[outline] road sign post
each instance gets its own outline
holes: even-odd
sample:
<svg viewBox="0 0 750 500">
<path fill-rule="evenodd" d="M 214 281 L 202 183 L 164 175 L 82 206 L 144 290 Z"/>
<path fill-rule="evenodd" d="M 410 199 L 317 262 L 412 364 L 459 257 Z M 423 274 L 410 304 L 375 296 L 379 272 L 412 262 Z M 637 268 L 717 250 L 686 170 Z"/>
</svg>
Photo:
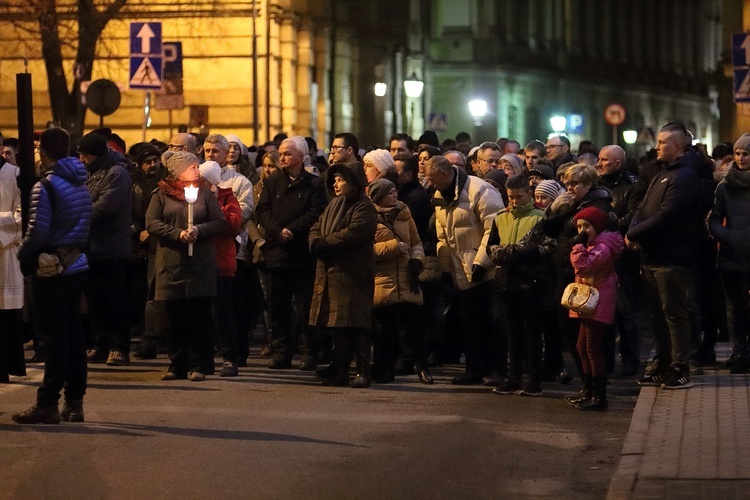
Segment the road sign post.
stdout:
<svg viewBox="0 0 750 500">
<path fill-rule="evenodd" d="M 617 131 L 617 127 L 624 122 L 626 115 L 625 108 L 621 105 L 616 103 L 612 103 L 605 108 L 604 115 L 606 122 L 613 127 L 613 135 L 612 144 L 616 145 L 618 140 Z"/>
<path fill-rule="evenodd" d="M 130 59 L 129 88 L 134 89 L 153 90 L 161 88 L 162 84 L 163 65 L 162 48 L 162 27 L 160 22 L 145 23 L 141 22 L 131 22 L 130 27 Z"/>
</svg>

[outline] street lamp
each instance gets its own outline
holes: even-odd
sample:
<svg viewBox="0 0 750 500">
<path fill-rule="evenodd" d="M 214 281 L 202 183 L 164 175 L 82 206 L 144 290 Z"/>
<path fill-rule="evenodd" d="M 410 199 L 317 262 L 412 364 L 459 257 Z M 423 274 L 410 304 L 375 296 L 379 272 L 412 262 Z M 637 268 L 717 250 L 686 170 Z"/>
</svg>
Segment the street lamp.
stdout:
<svg viewBox="0 0 750 500">
<path fill-rule="evenodd" d="M 375 96 L 380 97 L 386 96 L 385 95 L 387 91 L 387 84 L 382 82 L 376 82 L 374 86 L 374 92 Z"/>
<path fill-rule="evenodd" d="M 486 115 L 487 111 L 487 101 L 480 99 L 475 99 L 468 102 L 469 111 L 473 118 L 475 126 L 482 126 L 482 118 Z"/>
<path fill-rule="evenodd" d="M 409 128 L 411 135 L 415 135 L 413 131 L 415 110 L 415 103 L 417 99 L 419 99 L 422 94 L 424 82 L 418 78 L 415 72 L 412 72 L 410 76 L 403 82 L 405 94 L 411 100 L 410 105 Z"/>
<path fill-rule="evenodd" d="M 567 121 L 565 116 L 558 115 L 550 117 L 550 124 L 554 132 L 559 133 L 564 132 L 566 129 Z"/>
<path fill-rule="evenodd" d="M 635 144 L 636 140 L 637 142 L 638 132 L 635 130 L 630 129 L 628 130 L 624 130 L 622 133 L 624 142 L 629 145 Z"/>
</svg>

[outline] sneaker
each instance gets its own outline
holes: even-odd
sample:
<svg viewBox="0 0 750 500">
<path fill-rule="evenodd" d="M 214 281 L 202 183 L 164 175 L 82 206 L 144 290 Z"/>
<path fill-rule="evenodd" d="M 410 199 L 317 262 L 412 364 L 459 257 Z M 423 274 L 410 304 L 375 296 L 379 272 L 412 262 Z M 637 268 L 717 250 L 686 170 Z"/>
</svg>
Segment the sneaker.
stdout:
<svg viewBox="0 0 750 500">
<path fill-rule="evenodd" d="M 205 381 L 206 379 L 206 375 L 200 372 L 196 371 L 189 373 L 189 380 L 194 381 Z"/>
<path fill-rule="evenodd" d="M 692 359 L 689 363 L 689 372 L 690 376 L 699 376 L 704 375 L 704 372 L 700 365 L 697 361 L 693 360 Z"/>
<path fill-rule="evenodd" d="M 13 414 L 11 417 L 14 422 L 21 424 L 59 424 L 61 420 L 57 405 L 52 406 L 39 406 L 35 405 L 23 412 Z"/>
<path fill-rule="evenodd" d="M 239 373 L 238 369 L 236 365 L 230 361 L 225 361 L 219 374 L 220 377 L 233 377 L 238 375 Z"/>
<path fill-rule="evenodd" d="M 685 389 L 695 386 L 691 379 L 689 375 L 681 371 L 674 371 L 671 375 L 665 382 L 661 384 L 661 389 L 668 389 L 672 390 L 677 389 Z"/>
<path fill-rule="evenodd" d="M 521 390 L 521 385 L 515 380 L 508 380 L 505 384 L 499 385 L 492 390 L 493 393 L 503 395 L 515 394 L 517 391 Z"/>
<path fill-rule="evenodd" d="M 638 386 L 646 386 L 661 387 L 666 380 L 663 374 L 655 373 L 650 375 L 646 375 L 642 378 L 637 381 Z"/>
<path fill-rule="evenodd" d="M 130 360 L 129 353 L 123 351 L 117 350 L 111 350 L 107 359 L 105 363 L 109 366 L 130 366 Z"/>
<path fill-rule="evenodd" d="M 530 396 L 534 397 L 542 395 L 542 388 L 540 383 L 528 382 L 523 385 L 523 388 L 516 393 L 523 396 Z"/>
</svg>

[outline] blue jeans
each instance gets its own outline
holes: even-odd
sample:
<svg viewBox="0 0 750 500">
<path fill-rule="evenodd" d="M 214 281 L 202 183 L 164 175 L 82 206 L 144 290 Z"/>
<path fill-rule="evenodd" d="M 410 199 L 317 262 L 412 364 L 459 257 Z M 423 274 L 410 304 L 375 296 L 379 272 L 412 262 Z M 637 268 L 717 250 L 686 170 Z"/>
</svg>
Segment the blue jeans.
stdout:
<svg viewBox="0 0 750 500">
<path fill-rule="evenodd" d="M 673 369 L 687 370 L 691 351 L 691 329 L 688 305 L 690 288 L 692 284 L 691 275 L 691 268 L 678 266 L 658 266 L 644 265 L 642 269 L 646 286 L 647 301 L 651 309 L 651 319 L 659 371 L 664 372 L 670 364 Z"/>
</svg>

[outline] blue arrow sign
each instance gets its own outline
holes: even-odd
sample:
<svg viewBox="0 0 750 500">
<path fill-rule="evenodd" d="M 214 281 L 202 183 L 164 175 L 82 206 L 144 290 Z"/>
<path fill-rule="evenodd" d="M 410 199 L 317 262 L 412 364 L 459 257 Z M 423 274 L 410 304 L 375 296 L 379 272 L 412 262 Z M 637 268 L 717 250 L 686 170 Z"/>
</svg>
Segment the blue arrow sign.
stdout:
<svg viewBox="0 0 750 500">
<path fill-rule="evenodd" d="M 161 57 L 162 53 L 162 26 L 160 22 L 152 22 L 148 23 L 136 22 L 130 23 L 130 56 L 156 56 Z"/>
<path fill-rule="evenodd" d="M 731 35 L 732 41 L 732 64 L 736 67 L 745 67 L 750 66 L 750 33 L 735 33 Z"/>
<path fill-rule="evenodd" d="M 750 102 L 750 68 L 734 69 L 734 102 Z"/>
<path fill-rule="evenodd" d="M 160 89 L 162 85 L 162 57 L 142 57 L 134 56 L 130 58 L 130 74 L 129 87 L 132 89 L 143 89 L 147 90 Z"/>
</svg>

